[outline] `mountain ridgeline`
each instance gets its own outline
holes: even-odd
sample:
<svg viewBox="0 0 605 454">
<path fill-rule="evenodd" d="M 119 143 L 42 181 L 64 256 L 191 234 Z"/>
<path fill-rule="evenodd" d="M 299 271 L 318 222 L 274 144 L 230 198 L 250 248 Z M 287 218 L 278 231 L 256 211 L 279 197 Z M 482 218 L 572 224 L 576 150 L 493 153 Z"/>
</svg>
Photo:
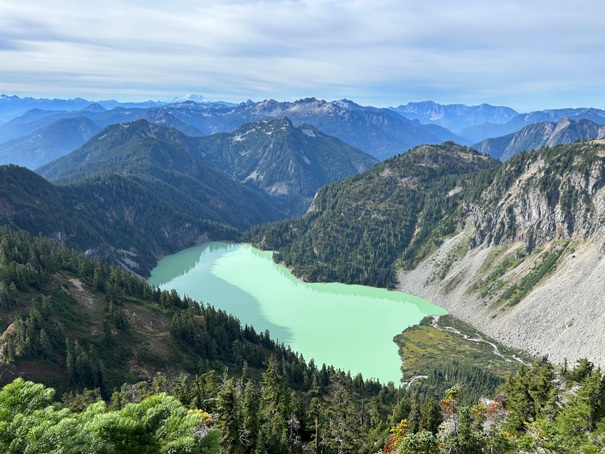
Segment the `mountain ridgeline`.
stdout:
<svg viewBox="0 0 605 454">
<path fill-rule="evenodd" d="M 548 146 L 567 145 L 579 141 L 601 139 L 605 137 L 605 126 L 599 125 L 587 119 L 573 121 L 565 117 L 557 122 L 546 122 L 538 123 L 527 126 L 516 132 L 502 137 L 487 139 L 472 146 L 481 152 L 505 161 L 509 159 L 515 154 L 522 151 L 528 151 Z"/>
<path fill-rule="evenodd" d="M 50 124 L 39 129 L 26 136 L 11 140 L 0 145 L 0 162 L 25 166 L 34 169 L 67 154 L 85 142 L 101 130 L 101 127 L 86 117 L 80 117 L 59 119 Z"/>
<path fill-rule="evenodd" d="M 308 124 L 295 128 L 287 117 L 279 120 L 265 120 L 242 125 L 232 133 L 215 134 L 197 139 L 196 143 L 200 153 L 207 161 L 231 174 L 245 185 L 258 189 L 272 196 L 282 209 L 289 214 L 302 215 L 308 208 L 317 190 L 326 184 L 363 172 L 379 162 L 376 159 L 356 148 L 323 133 L 316 128 Z"/>
<path fill-rule="evenodd" d="M 255 103 L 249 102 L 235 106 L 222 103 L 198 103 L 190 101 L 177 102 L 161 106 L 144 107 L 137 105 L 129 107 L 118 106 L 109 110 L 96 103 L 74 110 L 42 110 L 36 107 L 0 125 L 0 163 L 10 163 L 23 165 L 33 170 L 57 157 L 60 151 L 66 154 L 85 142 L 79 142 L 71 150 L 66 142 L 62 148 L 55 147 L 55 154 L 36 153 L 32 155 L 16 156 L 15 149 L 42 150 L 53 147 L 52 136 L 60 130 L 60 120 L 90 121 L 99 129 L 111 125 L 145 119 L 152 123 L 165 125 L 179 130 L 189 136 L 199 136 L 222 132 L 231 133 L 244 124 L 264 120 L 280 120 L 287 116 L 295 126 L 312 125 L 322 131 L 364 151 L 378 160 L 382 160 L 423 143 L 440 143 L 447 140 L 471 144 L 467 140 L 438 125 L 424 125 L 408 120 L 392 110 L 359 105 L 347 100 L 326 102 L 312 97 L 292 102 L 280 102 L 269 100 Z M 49 103 L 41 103 L 40 107 L 49 106 Z"/>
<path fill-rule="evenodd" d="M 259 121 L 244 125 L 232 133 L 215 134 L 204 137 L 188 137 L 178 130 L 140 120 L 127 124 L 110 126 L 72 153 L 39 169 L 41 175 L 58 183 L 71 183 L 88 177 L 117 173 L 136 177 L 145 184 L 165 183 L 164 196 L 174 193 L 172 198 L 175 202 L 189 200 L 186 204 L 201 215 L 219 201 L 224 208 L 220 217 L 223 222 L 242 228 L 280 216 L 278 209 L 289 215 L 303 214 L 308 207 L 317 189 L 326 184 L 368 169 L 378 161 L 359 150 L 321 132 L 309 125 L 295 128 L 288 119 Z M 252 207 L 259 207 L 257 216 L 246 216 Z"/>
<path fill-rule="evenodd" d="M 379 160 L 383 160 L 422 144 L 438 144 L 447 140 L 466 145 L 515 133 L 528 126 L 546 122 L 558 122 L 565 118 L 575 121 L 588 120 L 600 125 L 605 124 L 605 111 L 593 108 L 555 109 L 520 114 L 508 107 L 487 105 L 469 106 L 460 104 L 444 105 L 429 101 L 404 105 L 388 109 L 359 105 L 346 99 L 328 102 L 314 98 L 306 98 L 291 102 L 268 100 L 257 102 L 250 101 L 237 105 L 221 102 L 194 101 L 186 97 L 170 103 L 140 103 L 122 104 L 108 101 L 87 104 L 82 100 L 64 101 L 30 100 L 6 96 L 0 99 L 0 112 L 6 107 L 7 122 L 0 124 L 0 163 L 11 163 L 25 166 L 33 170 L 73 150 L 84 143 L 91 134 L 85 131 L 99 130 L 110 125 L 140 120 L 177 129 L 188 136 L 197 137 L 223 132 L 230 133 L 247 123 L 265 120 L 280 120 L 286 116 L 296 128 L 307 124 L 362 150 Z M 598 139 L 598 135 L 583 133 L 582 139 Z M 530 146 L 536 144 L 520 142 L 516 147 Z M 64 133 L 67 140 L 59 141 L 55 139 Z M 553 145 L 560 144 L 552 137 L 548 143 Z M 493 157 L 499 157 L 503 153 L 495 151 Z M 76 125 L 88 123 L 86 129 Z M 569 143 L 565 137 L 561 143 Z"/>
</svg>

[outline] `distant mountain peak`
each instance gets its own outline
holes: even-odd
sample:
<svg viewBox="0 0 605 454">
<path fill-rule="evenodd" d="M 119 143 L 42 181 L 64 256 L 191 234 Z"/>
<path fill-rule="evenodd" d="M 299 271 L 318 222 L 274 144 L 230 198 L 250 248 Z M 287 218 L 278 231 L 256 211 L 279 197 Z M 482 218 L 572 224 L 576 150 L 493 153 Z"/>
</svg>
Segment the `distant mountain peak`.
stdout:
<svg viewBox="0 0 605 454">
<path fill-rule="evenodd" d="M 189 101 L 197 103 L 209 103 L 210 101 L 206 98 L 200 94 L 192 93 L 190 93 L 183 96 L 177 98 L 172 102 L 176 103 L 180 103 L 184 102 Z"/>
<path fill-rule="evenodd" d="M 605 126 L 600 125 L 588 119 L 583 119 L 578 121 L 572 120 L 568 116 L 563 116 L 556 122 L 542 122 L 528 125 L 518 131 L 504 136 L 487 139 L 472 146 L 482 152 L 498 158 L 504 161 L 509 159 L 518 152 L 541 148 L 545 146 L 552 147 L 559 145 L 568 145 L 580 140 L 591 140 L 605 138 Z"/>
<path fill-rule="evenodd" d="M 93 113 L 105 112 L 108 110 L 100 104 L 95 102 L 90 104 L 84 108 L 79 111 L 82 112 L 95 112 Z"/>
<path fill-rule="evenodd" d="M 495 106 L 484 103 L 480 105 L 473 106 L 469 106 L 462 104 L 450 104 L 446 105 L 437 103 L 433 101 L 424 101 L 420 102 L 413 102 L 390 109 L 411 120 L 419 120 L 421 124 L 437 124 L 453 131 L 461 131 L 470 127 L 487 123 L 498 124 L 502 124 L 506 123 L 516 116 L 517 112 L 510 108 L 502 106 Z"/>
<path fill-rule="evenodd" d="M 232 141 L 237 142 L 241 141 L 251 134 L 258 131 L 268 135 L 272 134 L 276 131 L 282 129 L 288 130 L 295 128 L 289 118 L 285 117 L 274 119 L 267 119 L 246 123 L 242 125 L 234 131 Z"/>
</svg>

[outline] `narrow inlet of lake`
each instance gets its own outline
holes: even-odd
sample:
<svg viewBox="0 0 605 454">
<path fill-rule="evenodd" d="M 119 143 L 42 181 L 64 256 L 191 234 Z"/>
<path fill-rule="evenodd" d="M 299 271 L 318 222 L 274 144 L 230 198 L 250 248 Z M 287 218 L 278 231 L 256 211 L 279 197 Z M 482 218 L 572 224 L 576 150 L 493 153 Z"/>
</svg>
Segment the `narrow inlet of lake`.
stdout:
<svg viewBox="0 0 605 454">
<path fill-rule="evenodd" d="M 414 295 L 370 287 L 332 283 L 303 283 L 284 268 L 274 263 L 271 252 L 264 252 L 247 245 L 212 242 L 185 250 L 161 260 L 151 274 L 149 283 L 165 290 L 175 289 L 179 294 L 224 310 L 238 317 L 242 325 L 253 326 L 258 333 L 269 329 L 272 339 L 282 342 L 303 355 L 307 363 L 312 357 L 319 368 L 323 363 L 349 371 L 353 376 L 360 372 L 365 379 L 375 378 L 385 383 L 391 381 L 396 385 L 400 384 L 402 363 L 393 337 L 428 315 L 448 313 L 443 309 Z"/>
</svg>

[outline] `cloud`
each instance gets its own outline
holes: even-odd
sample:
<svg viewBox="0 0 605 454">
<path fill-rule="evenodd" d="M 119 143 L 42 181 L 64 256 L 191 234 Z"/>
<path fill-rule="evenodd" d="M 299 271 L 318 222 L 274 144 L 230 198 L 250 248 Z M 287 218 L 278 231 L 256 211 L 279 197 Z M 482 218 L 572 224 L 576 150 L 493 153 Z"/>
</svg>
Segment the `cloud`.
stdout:
<svg viewBox="0 0 605 454">
<path fill-rule="evenodd" d="M 578 103 L 588 99 L 605 105 L 601 81 L 605 63 L 605 32 L 599 22 L 605 7 L 599 0 L 585 0 L 573 5 L 560 1 L 506 1 L 496 2 L 435 0 L 431 2 L 378 0 L 322 1 L 318 0 L 284 1 L 129 1 L 79 2 L 72 0 L 25 0 L 4 5 L 0 25 L 0 68 L 5 83 L 0 89 L 52 95 L 65 94 L 90 96 L 139 94 L 150 96 L 171 96 L 194 90 L 225 99 L 267 98 L 292 99 L 302 96 L 316 96 L 332 99 L 346 96 L 358 101 L 387 105 L 430 98 L 443 102 L 492 102 L 506 104 L 509 99 L 526 106 L 576 99 Z"/>
</svg>

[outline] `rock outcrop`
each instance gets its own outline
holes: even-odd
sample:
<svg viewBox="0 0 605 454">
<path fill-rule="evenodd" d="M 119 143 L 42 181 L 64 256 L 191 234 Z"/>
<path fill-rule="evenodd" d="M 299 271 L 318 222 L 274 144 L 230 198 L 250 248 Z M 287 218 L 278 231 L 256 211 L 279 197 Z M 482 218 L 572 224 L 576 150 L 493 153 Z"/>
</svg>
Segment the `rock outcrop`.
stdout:
<svg viewBox="0 0 605 454">
<path fill-rule="evenodd" d="M 399 289 L 425 297 L 504 343 L 537 354 L 547 354 L 553 361 L 574 360 L 583 357 L 605 367 L 605 259 L 605 145 L 602 140 L 525 155 L 500 169 L 493 182 L 482 194 L 482 202 L 466 205 L 465 227 L 443 242 L 438 250 L 412 270 L 399 273 Z"/>
</svg>

